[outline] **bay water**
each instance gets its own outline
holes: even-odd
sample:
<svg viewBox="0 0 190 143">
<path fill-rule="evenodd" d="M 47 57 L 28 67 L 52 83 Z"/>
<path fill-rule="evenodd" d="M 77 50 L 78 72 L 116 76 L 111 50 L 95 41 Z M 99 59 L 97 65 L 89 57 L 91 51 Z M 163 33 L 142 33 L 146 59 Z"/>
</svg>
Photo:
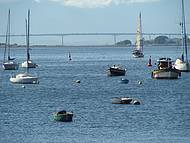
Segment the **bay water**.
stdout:
<svg viewBox="0 0 190 143">
<path fill-rule="evenodd" d="M 182 76 L 176 80 L 157 80 L 151 79 L 151 71 L 157 68 L 156 63 L 158 58 L 163 57 L 169 57 L 175 60 L 180 54 L 181 49 L 178 47 L 156 47 L 145 47 L 144 51 L 145 57 L 138 59 L 132 57 L 132 47 L 33 47 L 30 51 L 32 60 L 36 62 L 39 66 L 35 69 L 30 69 L 29 72 L 39 76 L 40 83 L 35 85 L 25 85 L 25 89 L 19 84 L 13 84 L 9 82 L 10 75 L 25 72 L 25 69 L 21 68 L 15 71 L 4 71 L 1 67 L 0 84 L 0 143 L 51 143 L 141 143 L 190 143 L 190 73 L 182 73 Z M 122 84 L 119 82 L 122 77 L 107 77 L 106 70 L 113 64 L 122 66 L 128 70 L 125 77 L 129 80 L 129 84 Z M 73 122 L 66 123 L 62 122 L 57 122 L 53 120 L 53 113 L 62 110 L 71 111 L 74 113 Z M 128 105 L 112 104 L 110 100 L 114 97 L 129 97 L 140 100 L 141 105 Z M 14 57 L 16 57 L 19 63 L 23 62 L 26 58 L 25 48 L 14 48 L 11 52 Z M 149 56 L 152 56 L 153 67 L 147 67 Z M 3 48 L 0 48 L 1 64 L 3 59 Z M 72 60 L 68 61 L 68 53 L 71 52 Z M 75 83 L 78 79 L 82 83 Z M 143 84 L 137 84 L 140 80 Z"/>
</svg>

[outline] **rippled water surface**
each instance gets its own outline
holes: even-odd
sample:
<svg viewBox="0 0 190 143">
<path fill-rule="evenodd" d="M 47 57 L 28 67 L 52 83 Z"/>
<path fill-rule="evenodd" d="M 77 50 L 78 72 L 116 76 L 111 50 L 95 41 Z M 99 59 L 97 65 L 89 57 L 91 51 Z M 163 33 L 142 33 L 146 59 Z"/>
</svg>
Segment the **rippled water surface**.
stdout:
<svg viewBox="0 0 190 143">
<path fill-rule="evenodd" d="M 180 55 L 178 47 L 148 47 L 144 49 L 145 57 L 141 59 L 132 58 L 131 52 L 132 48 L 95 47 L 91 48 L 86 48 L 82 47 L 76 48 L 47 48 L 32 48 L 31 53 L 31 58 L 40 65 L 38 68 L 28 71 L 40 77 L 40 84 L 36 85 L 27 85 L 23 89 L 21 85 L 11 84 L 9 80 L 10 74 L 24 72 L 26 71 L 20 67 L 18 71 L 3 71 L 1 67 L 0 84 L 0 143 L 19 143 L 23 142 L 34 143 L 48 143 L 46 142 L 61 143 L 65 142 L 72 143 L 100 142 L 111 143 L 162 143 L 166 142 L 173 143 L 190 143 L 190 73 L 182 73 L 181 79 L 173 80 L 155 80 L 151 79 L 151 71 L 157 67 L 155 66 L 148 68 L 146 65 L 151 54 L 154 64 L 159 57 L 171 57 L 173 60 Z M 120 77 L 107 77 L 106 70 L 111 64 L 119 64 L 127 69 L 127 73 L 125 77 L 129 80 L 129 84 L 119 84 Z M 53 121 L 52 113 L 63 109 L 74 112 L 73 122 L 67 123 Z M 128 96 L 140 100 L 142 105 L 127 105 L 111 104 L 111 98 L 120 96 Z M 21 48 L 17 48 L 11 51 L 20 63 L 25 60 L 25 50 Z M 68 62 L 68 54 L 70 50 L 72 57 L 72 61 Z M 0 49 L 1 63 L 3 58 L 3 49 Z M 81 80 L 80 84 L 76 83 L 75 80 Z M 140 86 L 137 81 L 143 81 Z"/>
</svg>

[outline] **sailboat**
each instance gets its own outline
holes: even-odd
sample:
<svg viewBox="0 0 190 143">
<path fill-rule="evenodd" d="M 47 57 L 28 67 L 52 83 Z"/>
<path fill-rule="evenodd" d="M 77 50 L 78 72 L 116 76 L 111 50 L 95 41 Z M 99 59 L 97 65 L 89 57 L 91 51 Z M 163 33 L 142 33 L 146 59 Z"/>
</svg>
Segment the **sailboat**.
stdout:
<svg viewBox="0 0 190 143">
<path fill-rule="evenodd" d="M 26 61 L 25 61 L 20 65 L 24 68 L 36 68 L 38 65 L 32 61 L 30 57 L 30 53 L 29 50 L 30 50 L 29 46 L 27 46 L 26 47 L 26 52 L 27 50 L 26 54 L 27 52 L 27 57 Z M 29 34 L 29 18 L 28 20 L 28 36 Z M 27 44 L 29 45 L 29 37 L 26 39 L 28 39 Z M 28 12 L 29 14 L 30 17 L 30 11 Z"/>
<path fill-rule="evenodd" d="M 21 73 L 17 75 L 11 77 L 10 80 L 12 83 L 23 84 L 35 84 L 39 83 L 38 77 L 36 76 L 32 76 L 34 75 L 29 74 L 29 68 L 28 64 L 29 64 L 27 59 L 26 63 L 27 63 L 26 69 L 26 73 Z M 28 10 L 28 19 L 26 21 L 26 41 L 27 49 L 29 49 L 29 35 L 30 29 L 29 31 L 30 17 L 30 10 Z M 27 56 L 28 58 L 28 53 Z"/>
<path fill-rule="evenodd" d="M 185 17 L 184 2 L 184 0 L 182 0 L 182 23 L 181 21 L 180 25 L 182 29 L 182 47 L 183 49 L 181 58 L 176 59 L 174 66 L 174 67 L 182 72 L 189 72 L 190 70 L 190 65 L 188 61 L 187 48 L 187 36 L 186 32 Z M 184 57 L 184 53 L 185 55 L 185 60 Z"/>
<path fill-rule="evenodd" d="M 10 39 L 10 10 L 9 8 L 8 17 L 8 21 L 7 26 L 6 37 L 5 48 L 4 53 L 3 68 L 5 70 L 17 70 L 19 66 L 19 65 L 15 60 L 15 58 L 11 58 L 10 53 L 10 46 L 11 48 Z M 6 58 L 7 55 L 7 60 Z"/>
<path fill-rule="evenodd" d="M 132 54 L 134 55 L 132 56 L 136 58 L 140 58 L 144 57 L 143 50 L 143 45 L 142 30 L 141 17 L 141 13 L 139 13 L 138 22 L 137 30 L 136 39 L 136 45 L 134 50 Z"/>
</svg>

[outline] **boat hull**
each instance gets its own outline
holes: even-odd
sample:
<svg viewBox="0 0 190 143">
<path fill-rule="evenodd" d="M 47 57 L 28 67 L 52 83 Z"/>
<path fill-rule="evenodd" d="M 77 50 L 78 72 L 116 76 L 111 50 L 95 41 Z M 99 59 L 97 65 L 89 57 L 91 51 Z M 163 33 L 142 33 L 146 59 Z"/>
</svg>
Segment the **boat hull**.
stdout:
<svg viewBox="0 0 190 143">
<path fill-rule="evenodd" d="M 24 74 L 21 74 L 14 76 L 10 78 L 10 81 L 15 84 L 38 84 L 39 82 L 38 77 L 32 76 L 28 74 L 29 75 Z"/>
<path fill-rule="evenodd" d="M 177 59 L 175 63 L 174 67 L 182 72 L 189 72 L 190 70 L 190 64 L 181 60 L 182 59 Z"/>
<path fill-rule="evenodd" d="M 27 64 L 27 61 L 23 62 L 21 66 L 24 68 L 36 68 L 38 66 L 35 62 L 34 64 L 30 59 Z"/>
<path fill-rule="evenodd" d="M 132 102 L 132 98 L 124 97 L 122 98 L 113 98 L 112 100 L 112 104 L 130 104 Z"/>
<path fill-rule="evenodd" d="M 178 79 L 180 75 L 181 74 L 179 70 L 175 69 L 157 69 L 159 70 L 154 70 L 152 73 L 152 78 L 157 79 Z"/>
<path fill-rule="evenodd" d="M 54 118 L 55 121 L 68 122 L 72 122 L 73 118 L 73 113 L 68 112 L 64 114 L 60 114 L 56 112 L 56 113 L 53 114 Z"/>
<path fill-rule="evenodd" d="M 134 52 L 132 53 L 134 58 L 143 58 L 144 56 L 144 54 L 139 50 L 134 50 L 136 51 L 132 51 Z"/>
<path fill-rule="evenodd" d="M 120 69 L 110 68 L 109 70 L 108 68 L 107 74 L 108 72 L 108 76 L 125 76 L 126 70 L 124 69 Z"/>
<path fill-rule="evenodd" d="M 144 56 L 145 55 L 141 54 L 136 55 L 138 54 L 133 54 L 133 57 L 136 58 L 143 58 Z"/>
<path fill-rule="evenodd" d="M 7 63 L 3 63 L 3 69 L 6 70 L 17 70 L 19 66 L 19 64 L 14 62 L 5 62 Z"/>
</svg>

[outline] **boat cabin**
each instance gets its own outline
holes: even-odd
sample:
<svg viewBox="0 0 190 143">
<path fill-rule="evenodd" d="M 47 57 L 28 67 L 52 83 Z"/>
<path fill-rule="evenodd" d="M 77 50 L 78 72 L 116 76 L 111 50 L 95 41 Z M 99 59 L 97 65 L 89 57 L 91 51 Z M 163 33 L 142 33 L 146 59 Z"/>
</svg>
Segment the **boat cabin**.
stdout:
<svg viewBox="0 0 190 143">
<path fill-rule="evenodd" d="M 168 69 L 172 68 L 172 63 L 171 58 L 160 58 L 158 61 L 158 69 Z"/>
</svg>

